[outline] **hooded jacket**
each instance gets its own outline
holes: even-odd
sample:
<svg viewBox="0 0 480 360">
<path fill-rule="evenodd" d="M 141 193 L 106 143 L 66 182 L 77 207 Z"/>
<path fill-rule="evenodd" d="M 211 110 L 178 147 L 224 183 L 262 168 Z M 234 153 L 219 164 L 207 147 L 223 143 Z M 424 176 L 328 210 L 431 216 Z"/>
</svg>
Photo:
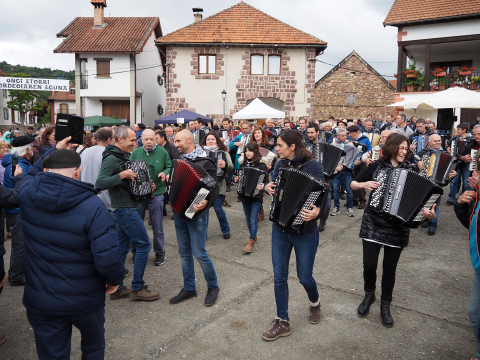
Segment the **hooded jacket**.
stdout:
<svg viewBox="0 0 480 360">
<path fill-rule="evenodd" d="M 23 221 L 22 228 L 24 233 L 26 256 L 26 281 L 23 302 L 27 309 L 36 312 L 57 315 L 76 315 L 93 311 L 105 305 L 105 281 L 114 286 L 120 284 L 126 274 L 121 259 L 121 251 L 112 220 L 107 208 L 97 196 L 93 186 L 55 173 L 44 172 L 41 158 L 24 177 L 20 189 L 19 198 Z M 52 149 L 46 155 L 56 151 Z"/>
<path fill-rule="evenodd" d="M 8 144 L 11 144 L 12 138 L 13 135 L 12 135 L 10 131 L 6 131 L 2 137 L 2 139 L 8 142 Z M 8 135 L 10 135 L 10 138 L 7 138 Z"/>
<path fill-rule="evenodd" d="M 5 169 L 4 176 L 4 186 L 8 189 L 13 189 L 15 186 L 14 178 L 11 171 L 12 165 L 12 154 L 8 153 L 4 157 L 2 161 L 2 165 Z M 22 169 L 23 174 L 27 174 L 31 166 L 28 160 L 25 158 L 18 157 L 18 163 Z M 6 209 L 5 212 L 13 214 L 20 214 L 20 208 L 16 208 L 14 209 Z"/>
</svg>

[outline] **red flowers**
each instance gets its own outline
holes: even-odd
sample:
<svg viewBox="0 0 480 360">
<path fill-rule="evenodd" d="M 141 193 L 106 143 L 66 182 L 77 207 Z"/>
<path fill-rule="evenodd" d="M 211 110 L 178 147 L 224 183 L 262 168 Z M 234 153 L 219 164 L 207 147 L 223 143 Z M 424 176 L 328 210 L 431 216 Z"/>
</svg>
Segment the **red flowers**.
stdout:
<svg viewBox="0 0 480 360">
<path fill-rule="evenodd" d="M 403 73 L 408 74 L 413 74 L 416 72 L 413 70 L 407 70 Z"/>
</svg>

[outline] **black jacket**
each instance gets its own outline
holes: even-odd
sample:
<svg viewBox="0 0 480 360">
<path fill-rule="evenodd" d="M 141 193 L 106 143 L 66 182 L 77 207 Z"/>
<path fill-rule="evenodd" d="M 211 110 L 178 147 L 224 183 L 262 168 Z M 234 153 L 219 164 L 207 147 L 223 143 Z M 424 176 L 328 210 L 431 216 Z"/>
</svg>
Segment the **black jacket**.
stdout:
<svg viewBox="0 0 480 360">
<path fill-rule="evenodd" d="M 363 239 L 373 240 L 382 244 L 403 247 L 401 248 L 408 246 L 410 229 L 405 226 L 400 220 L 396 221 L 388 219 L 373 211 L 367 206 L 365 209 L 363 217 L 359 236 Z M 378 167 L 394 167 L 388 162 L 384 162 L 377 160 L 366 168 L 363 172 L 358 175 L 354 180 L 360 182 L 371 181 L 373 174 Z M 408 168 L 415 170 L 410 163 L 404 162 L 397 167 L 402 168 Z"/>
<path fill-rule="evenodd" d="M 171 143 L 167 141 L 167 142 L 164 147 L 164 148 L 167 152 L 171 160 L 178 159 L 180 158 L 180 155 L 178 149 Z"/>
<path fill-rule="evenodd" d="M 216 165 L 213 160 L 207 157 L 198 157 L 194 160 L 188 159 L 182 159 L 186 161 L 193 163 L 202 167 L 211 177 L 217 181 L 217 168 Z M 218 182 L 217 183 L 217 184 L 212 190 L 211 194 L 212 200 L 212 204 L 214 203 L 217 198 L 219 193 Z"/>
</svg>

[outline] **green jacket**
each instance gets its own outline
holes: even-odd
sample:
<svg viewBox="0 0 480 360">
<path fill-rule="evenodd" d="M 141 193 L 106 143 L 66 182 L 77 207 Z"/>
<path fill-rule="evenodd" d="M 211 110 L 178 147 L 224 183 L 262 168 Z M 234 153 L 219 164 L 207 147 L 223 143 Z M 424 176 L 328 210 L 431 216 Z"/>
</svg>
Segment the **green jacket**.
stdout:
<svg viewBox="0 0 480 360">
<path fill-rule="evenodd" d="M 158 178 L 159 173 L 163 172 L 166 176 L 170 174 L 171 164 L 171 160 L 169 156 L 167 151 L 161 146 L 157 146 L 154 150 L 149 152 L 149 155 L 147 155 L 143 147 L 139 147 L 133 151 L 130 157 L 130 161 L 139 160 L 145 160 L 148 166 L 150 176 L 156 186 L 156 190 L 154 191 L 154 195 L 161 195 L 165 193 L 166 181 L 162 182 L 160 178 Z"/>
<path fill-rule="evenodd" d="M 108 192 L 111 199 L 111 206 L 113 209 L 122 208 L 136 208 L 136 203 L 130 194 L 128 179 L 121 180 L 119 173 L 124 170 L 124 162 L 129 159 L 126 154 L 114 145 L 109 144 L 105 149 L 103 153 L 103 159 L 96 183 L 95 187 L 105 190 L 108 189 Z"/>
</svg>

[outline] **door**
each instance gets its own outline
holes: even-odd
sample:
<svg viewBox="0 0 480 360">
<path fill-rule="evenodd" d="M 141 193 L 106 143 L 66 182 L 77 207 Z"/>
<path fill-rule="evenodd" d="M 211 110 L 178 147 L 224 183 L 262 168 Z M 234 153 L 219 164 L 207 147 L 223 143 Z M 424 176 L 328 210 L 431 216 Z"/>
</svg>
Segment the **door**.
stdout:
<svg viewBox="0 0 480 360">
<path fill-rule="evenodd" d="M 460 121 L 462 122 L 466 122 L 471 123 L 475 120 L 478 113 L 480 113 L 480 110 L 476 109 L 463 109 L 462 107 L 460 117 Z"/>
<path fill-rule="evenodd" d="M 102 101 L 102 115 L 109 117 L 115 117 L 119 119 L 123 119 L 130 120 L 130 104 L 129 100 L 121 100 L 117 101 Z"/>
</svg>

